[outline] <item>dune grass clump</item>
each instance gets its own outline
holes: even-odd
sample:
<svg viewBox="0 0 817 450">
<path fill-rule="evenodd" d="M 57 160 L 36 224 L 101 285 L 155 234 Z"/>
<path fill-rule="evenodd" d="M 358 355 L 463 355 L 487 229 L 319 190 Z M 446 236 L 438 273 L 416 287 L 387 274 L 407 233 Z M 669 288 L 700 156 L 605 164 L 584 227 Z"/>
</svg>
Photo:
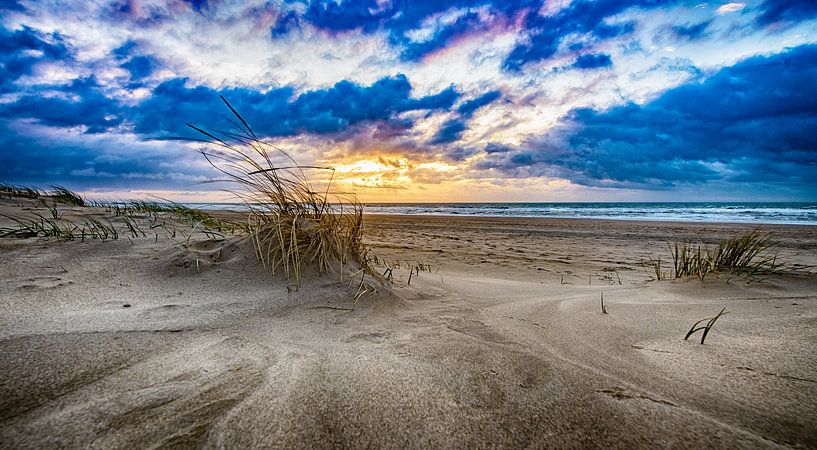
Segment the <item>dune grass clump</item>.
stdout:
<svg viewBox="0 0 817 450">
<path fill-rule="evenodd" d="M 53 238 L 62 241 L 84 240 L 88 239 L 115 240 L 119 239 L 119 233 L 116 227 L 110 222 L 106 223 L 94 218 L 87 219 L 82 224 L 57 218 L 48 218 L 36 213 L 34 218 L 17 218 L 5 216 L 15 222 L 16 227 L 0 227 L 0 238 L 32 238 L 36 237 Z"/>
<path fill-rule="evenodd" d="M 69 205 L 70 206 L 80 207 L 85 206 L 85 200 L 79 195 L 62 186 L 52 186 L 52 191 L 47 196 L 57 202 Z"/>
<path fill-rule="evenodd" d="M 776 252 L 771 251 L 775 245 L 769 233 L 765 233 L 758 230 L 754 231 L 720 243 L 710 259 L 712 270 L 717 271 L 728 270 L 732 273 L 754 275 L 758 273 L 776 271 L 779 267 Z"/>
<path fill-rule="evenodd" d="M 39 192 L 37 199 L 49 213 L 50 218 L 35 212 L 26 217 L 15 217 L 7 215 L 0 215 L 12 221 L 14 225 L 0 227 L 0 238 L 54 238 L 59 241 L 73 241 L 91 239 L 99 239 L 103 241 L 118 240 L 120 235 L 129 238 L 147 238 L 149 231 L 157 242 L 160 231 L 169 238 L 175 239 L 179 232 L 186 240 L 176 242 L 181 245 L 187 245 L 195 234 L 201 234 L 211 238 L 223 238 L 225 234 L 247 234 L 248 225 L 214 217 L 205 212 L 167 201 L 160 202 L 139 200 L 123 202 L 86 201 L 76 194 L 64 188 L 54 187 L 54 191 L 48 192 L 33 188 L 20 189 L 16 187 L 14 192 L 32 193 Z M 60 208 L 59 203 L 75 206 L 99 208 L 115 216 L 111 218 L 66 218 Z M 189 221 L 190 231 L 178 230 L 178 224 Z M 3 192 L 11 192 L 6 184 Z"/>
<path fill-rule="evenodd" d="M 225 177 L 224 181 L 232 183 L 237 188 L 230 191 L 246 204 L 250 211 L 249 228 L 259 261 L 273 273 L 280 272 L 300 286 L 306 263 L 315 267 L 320 274 L 331 272 L 341 276 L 361 276 L 361 286 L 358 290 L 357 298 L 368 290 L 362 280 L 366 274 L 380 281 L 380 277 L 369 264 L 362 238 L 363 207 L 354 194 L 334 191 L 331 186 L 335 168 L 301 165 L 286 152 L 259 139 L 241 115 L 222 97 L 223 101 L 235 117 L 232 131 L 209 131 L 192 124 L 186 124 L 206 137 L 197 141 L 212 145 L 200 151 L 208 162 Z M 322 173 L 326 176 L 319 186 L 314 184 L 308 173 L 314 175 Z"/>
<path fill-rule="evenodd" d="M 0 183 L 0 194 L 10 197 L 26 198 L 31 199 L 39 199 L 44 193 L 40 190 L 34 187 L 14 185 L 7 183 Z"/>
<path fill-rule="evenodd" d="M 92 201 L 86 202 L 86 205 L 105 209 L 106 212 L 112 213 L 117 217 L 121 217 L 128 227 L 127 222 L 137 218 L 141 218 L 148 222 L 151 229 L 159 227 L 166 223 L 165 219 L 168 215 L 177 220 L 190 222 L 190 228 L 199 229 L 205 234 L 216 232 L 222 234 L 246 234 L 249 228 L 246 224 L 215 217 L 202 210 L 192 208 L 167 200 L 158 201 L 154 200 L 131 200 L 114 202 Z M 137 234 L 142 233 L 137 230 Z"/>
<path fill-rule="evenodd" d="M 660 257 L 656 259 L 651 258 L 643 264 L 648 273 L 657 280 L 662 280 L 672 278 L 676 279 L 695 275 L 703 281 L 709 274 L 724 272 L 753 279 L 756 275 L 775 272 L 780 266 L 777 260 L 777 254 L 773 251 L 774 243 L 769 234 L 757 229 L 750 232 L 722 241 L 714 248 L 699 244 L 695 245 L 690 243 L 675 243 L 669 246 L 672 261 L 672 265 L 668 270 L 664 270 Z"/>
<path fill-rule="evenodd" d="M 49 199 L 55 202 L 79 207 L 87 205 L 85 201 L 81 196 L 70 190 L 62 186 L 51 186 L 51 191 L 45 191 L 35 187 L 29 186 L 14 185 L 7 183 L 0 183 L 0 194 L 6 196 L 13 198 L 39 199 L 45 203 L 45 199 Z"/>
</svg>

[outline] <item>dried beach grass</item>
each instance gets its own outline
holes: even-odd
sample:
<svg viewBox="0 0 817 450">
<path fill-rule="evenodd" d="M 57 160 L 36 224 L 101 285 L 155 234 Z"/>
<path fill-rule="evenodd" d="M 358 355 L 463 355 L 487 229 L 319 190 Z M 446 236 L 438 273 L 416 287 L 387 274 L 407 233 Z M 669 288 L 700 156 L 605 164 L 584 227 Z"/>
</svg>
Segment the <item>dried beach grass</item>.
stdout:
<svg viewBox="0 0 817 450">
<path fill-rule="evenodd" d="M 751 281 L 760 275 L 772 273 L 778 270 L 781 266 L 774 251 L 774 244 L 769 233 L 764 232 L 759 229 L 754 230 L 720 242 L 716 247 L 712 248 L 702 245 L 694 245 L 690 243 L 675 243 L 669 246 L 672 262 L 671 270 L 664 270 L 660 258 L 655 259 L 651 258 L 642 264 L 649 274 L 658 280 L 696 276 L 703 281 L 707 275 L 722 272 L 727 272 L 733 275 L 745 277 Z"/>
<path fill-rule="evenodd" d="M 200 151 L 208 162 L 225 177 L 224 181 L 232 183 L 237 189 L 230 190 L 250 209 L 249 227 L 259 261 L 274 274 L 279 271 L 288 279 L 294 279 L 297 287 L 301 284 L 306 264 L 312 265 L 320 273 L 335 273 L 341 278 L 362 276 L 355 299 L 374 289 L 363 279 L 367 275 L 382 282 L 382 278 L 370 265 L 367 259 L 367 250 L 362 240 L 363 206 L 352 193 L 332 191 L 333 167 L 301 165 L 285 151 L 259 139 L 241 115 L 222 97 L 224 102 L 236 118 L 232 131 L 210 131 L 192 124 L 186 124 L 206 138 L 194 140 L 212 145 Z M 328 172 L 328 181 L 318 188 L 306 173 Z"/>
</svg>

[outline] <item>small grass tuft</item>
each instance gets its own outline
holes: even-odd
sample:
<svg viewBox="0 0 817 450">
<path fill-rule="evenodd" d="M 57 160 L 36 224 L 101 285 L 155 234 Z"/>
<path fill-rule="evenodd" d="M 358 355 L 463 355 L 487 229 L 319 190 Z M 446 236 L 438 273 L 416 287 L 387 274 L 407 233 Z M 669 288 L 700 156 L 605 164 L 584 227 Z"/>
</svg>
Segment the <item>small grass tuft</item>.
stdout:
<svg viewBox="0 0 817 450">
<path fill-rule="evenodd" d="M 660 257 L 654 259 L 651 257 L 646 261 L 642 262 L 642 267 L 644 268 L 648 275 L 655 279 L 660 281 L 668 278 L 672 275 L 669 271 L 665 271 L 662 266 L 662 262 Z"/>
<path fill-rule="evenodd" d="M 699 331 L 703 331 L 700 343 L 704 344 L 706 338 L 712 327 L 719 318 L 723 315 L 727 314 L 725 306 L 718 314 L 711 318 L 702 319 L 696 322 L 690 329 L 685 336 L 683 340 L 687 340 L 690 336 Z M 707 321 L 705 325 L 700 326 L 698 325 L 705 321 Z"/>
</svg>

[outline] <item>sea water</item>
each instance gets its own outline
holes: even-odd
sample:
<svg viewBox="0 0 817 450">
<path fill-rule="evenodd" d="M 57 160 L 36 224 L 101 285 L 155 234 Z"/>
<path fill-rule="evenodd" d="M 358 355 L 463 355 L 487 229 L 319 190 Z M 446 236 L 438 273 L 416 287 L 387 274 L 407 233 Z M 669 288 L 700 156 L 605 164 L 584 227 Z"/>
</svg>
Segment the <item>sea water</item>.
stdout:
<svg viewBox="0 0 817 450">
<path fill-rule="evenodd" d="M 651 203 L 615 203 L 605 202 L 593 203 L 585 202 L 565 203 L 555 202 L 553 203 L 376 203 L 364 204 L 364 213 L 370 214 L 431 215 L 458 216 L 511 217 L 575 218 L 623 220 L 641 220 L 695 222 L 719 222 L 761 224 L 794 224 L 817 225 L 817 202 L 743 202 Z M 246 210 L 246 205 L 227 203 L 202 203 L 188 206 L 205 209 Z"/>
</svg>

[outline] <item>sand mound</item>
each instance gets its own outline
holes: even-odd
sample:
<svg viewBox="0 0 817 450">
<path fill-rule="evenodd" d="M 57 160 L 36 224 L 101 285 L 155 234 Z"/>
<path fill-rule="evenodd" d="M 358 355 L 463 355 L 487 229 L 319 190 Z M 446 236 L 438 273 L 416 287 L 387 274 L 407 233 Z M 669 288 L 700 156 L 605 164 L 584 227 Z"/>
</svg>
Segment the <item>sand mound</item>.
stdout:
<svg viewBox="0 0 817 450">
<path fill-rule="evenodd" d="M 229 237 L 197 240 L 191 243 L 181 244 L 168 248 L 160 259 L 161 263 L 156 269 L 162 272 L 181 275 L 208 272 L 212 270 L 229 269 L 237 272 L 242 270 L 256 274 L 262 272 L 268 274 L 269 272 L 262 267 L 257 258 L 251 238 L 238 236 L 227 236 Z"/>
<path fill-rule="evenodd" d="M 245 282 L 273 283 L 280 286 L 285 286 L 290 294 L 304 289 L 309 290 L 317 286 L 342 290 L 351 302 L 363 290 L 359 287 L 362 279 L 368 288 L 366 294 L 371 295 L 378 291 L 389 292 L 389 287 L 378 279 L 371 277 L 356 261 L 353 254 L 348 255 L 343 265 L 336 257 L 331 262 L 329 270 L 322 269 L 316 259 L 308 259 L 301 264 L 302 279 L 300 283 L 291 276 L 287 278 L 282 267 L 265 266 L 258 258 L 256 245 L 252 238 L 239 236 L 229 236 L 222 238 L 214 238 L 200 239 L 193 242 L 181 243 L 165 250 L 158 259 L 154 269 L 158 277 L 208 277 L 215 273 L 235 277 Z"/>
</svg>

